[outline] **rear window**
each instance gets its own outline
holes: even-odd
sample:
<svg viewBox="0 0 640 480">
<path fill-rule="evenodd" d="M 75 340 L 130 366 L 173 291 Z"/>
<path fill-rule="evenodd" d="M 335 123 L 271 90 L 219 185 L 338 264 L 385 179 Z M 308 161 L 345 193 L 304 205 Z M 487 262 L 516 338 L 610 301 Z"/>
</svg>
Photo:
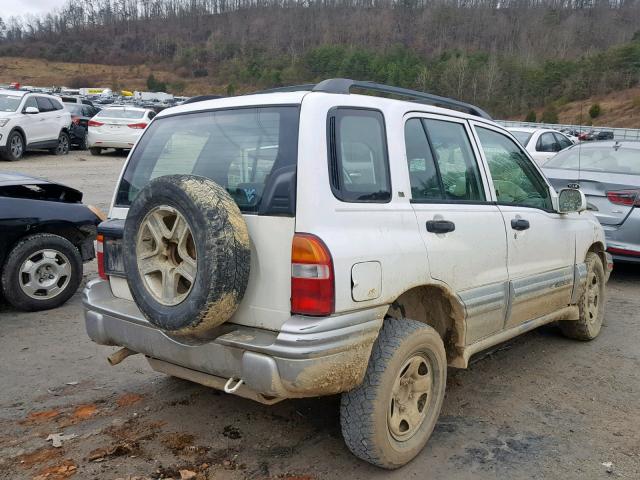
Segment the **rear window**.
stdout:
<svg viewBox="0 0 640 480">
<path fill-rule="evenodd" d="M 640 175 L 640 148 L 631 148 L 623 146 L 594 146 L 584 147 L 581 145 L 563 151 L 559 153 L 545 164 L 544 168 L 593 171 L 623 174 Z"/>
<path fill-rule="evenodd" d="M 144 115 L 146 111 L 140 110 L 114 109 L 107 108 L 101 111 L 97 114 L 97 117 L 107 118 L 122 119 L 141 119 Z"/>
<path fill-rule="evenodd" d="M 283 213 L 293 213 L 289 207 L 296 188 L 280 184 L 284 175 L 292 181 L 296 166 L 299 111 L 298 107 L 290 106 L 243 108 L 194 113 L 157 119 L 150 124 L 133 152 L 120 184 L 116 198 L 116 206 L 129 206 L 138 193 L 151 179 L 171 174 L 192 174 L 209 178 L 226 189 L 237 203 L 241 211 L 249 213 L 266 213 L 261 207 L 264 191 L 277 191 L 272 197 L 285 204 Z"/>
<path fill-rule="evenodd" d="M 511 130 L 510 132 L 516 139 L 521 145 L 526 147 L 527 144 L 533 133 L 521 131 L 515 131 Z"/>
<path fill-rule="evenodd" d="M 71 113 L 75 115 L 83 115 L 83 112 L 82 105 L 78 104 L 71 104 L 65 103 L 65 109 Z"/>
</svg>

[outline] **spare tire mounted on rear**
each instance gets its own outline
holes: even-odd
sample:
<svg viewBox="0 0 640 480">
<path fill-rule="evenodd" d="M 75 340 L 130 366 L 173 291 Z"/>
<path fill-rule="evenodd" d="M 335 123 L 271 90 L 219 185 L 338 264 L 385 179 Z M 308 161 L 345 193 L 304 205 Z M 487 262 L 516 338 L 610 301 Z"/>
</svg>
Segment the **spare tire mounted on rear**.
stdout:
<svg viewBox="0 0 640 480">
<path fill-rule="evenodd" d="M 207 178 L 188 175 L 171 175 L 154 179 L 142 189 L 132 203 L 125 223 L 123 255 L 129 288 L 136 303 L 149 322 L 172 334 L 191 336 L 206 336 L 207 332 L 228 320 L 236 310 L 245 292 L 249 277 L 250 251 L 248 230 L 240 211 L 226 190 Z"/>
</svg>

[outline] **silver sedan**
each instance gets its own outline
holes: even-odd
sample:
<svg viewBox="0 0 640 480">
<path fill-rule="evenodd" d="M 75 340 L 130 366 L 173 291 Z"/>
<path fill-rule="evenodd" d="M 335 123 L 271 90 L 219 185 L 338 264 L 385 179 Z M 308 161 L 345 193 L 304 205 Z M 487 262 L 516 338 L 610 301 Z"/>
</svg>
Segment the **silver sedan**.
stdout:
<svg viewBox="0 0 640 480">
<path fill-rule="evenodd" d="M 579 188 L 586 194 L 588 207 L 596 216 L 604 228 L 608 250 L 616 261 L 635 262 L 640 263 L 640 142 L 622 141 L 602 141 L 575 145 L 561 152 L 544 165 L 543 170 L 556 190 L 569 187 Z"/>
</svg>

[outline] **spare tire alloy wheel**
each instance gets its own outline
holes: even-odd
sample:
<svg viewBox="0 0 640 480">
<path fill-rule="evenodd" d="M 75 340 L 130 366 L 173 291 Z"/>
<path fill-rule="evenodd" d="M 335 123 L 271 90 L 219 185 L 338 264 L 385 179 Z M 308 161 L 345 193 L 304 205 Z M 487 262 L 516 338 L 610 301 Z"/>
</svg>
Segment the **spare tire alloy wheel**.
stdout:
<svg viewBox="0 0 640 480">
<path fill-rule="evenodd" d="M 152 209 L 143 220 L 139 229 L 136 243 L 137 257 L 137 265 L 146 289 L 162 305 L 171 306 L 176 305 L 185 300 L 191 290 L 197 274 L 197 255 L 191 229 L 184 217 L 179 211 L 165 204 Z"/>
<path fill-rule="evenodd" d="M 238 207 L 226 190 L 207 178 L 190 175 L 171 175 L 154 179 L 140 191 L 132 203 L 127 216 L 123 237 L 124 247 L 124 262 L 129 288 L 136 303 L 149 322 L 168 333 L 184 337 L 207 338 L 213 329 L 231 318 L 243 297 L 249 280 L 250 258 L 249 236 L 246 224 Z"/>
</svg>

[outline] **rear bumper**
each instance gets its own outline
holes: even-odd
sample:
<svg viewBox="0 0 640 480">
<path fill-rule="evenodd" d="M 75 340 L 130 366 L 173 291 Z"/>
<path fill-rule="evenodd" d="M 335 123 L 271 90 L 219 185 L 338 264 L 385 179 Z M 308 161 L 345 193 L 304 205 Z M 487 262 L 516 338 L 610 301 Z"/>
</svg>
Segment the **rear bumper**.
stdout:
<svg viewBox="0 0 640 480">
<path fill-rule="evenodd" d="M 615 261 L 640 263 L 640 210 L 634 209 L 626 219 L 622 225 L 614 226 L 603 225 L 607 245 L 607 249 Z"/>
<path fill-rule="evenodd" d="M 387 307 L 378 307 L 342 315 L 323 318 L 292 316 L 278 332 L 226 323 L 220 326 L 214 338 L 204 343 L 187 342 L 169 336 L 149 323 L 133 302 L 114 297 L 107 281 L 95 280 L 88 284 L 83 293 L 87 334 L 94 342 L 104 345 L 123 346 L 148 356 L 153 367 L 165 364 L 181 367 L 170 372 L 165 368 L 161 370 L 205 384 L 217 385 L 198 379 L 203 375 L 224 380 L 231 378 L 241 379 L 250 391 L 263 397 L 278 399 L 327 395 L 350 390 L 361 382 L 367 366 L 371 349 L 382 323 Z"/>
</svg>

